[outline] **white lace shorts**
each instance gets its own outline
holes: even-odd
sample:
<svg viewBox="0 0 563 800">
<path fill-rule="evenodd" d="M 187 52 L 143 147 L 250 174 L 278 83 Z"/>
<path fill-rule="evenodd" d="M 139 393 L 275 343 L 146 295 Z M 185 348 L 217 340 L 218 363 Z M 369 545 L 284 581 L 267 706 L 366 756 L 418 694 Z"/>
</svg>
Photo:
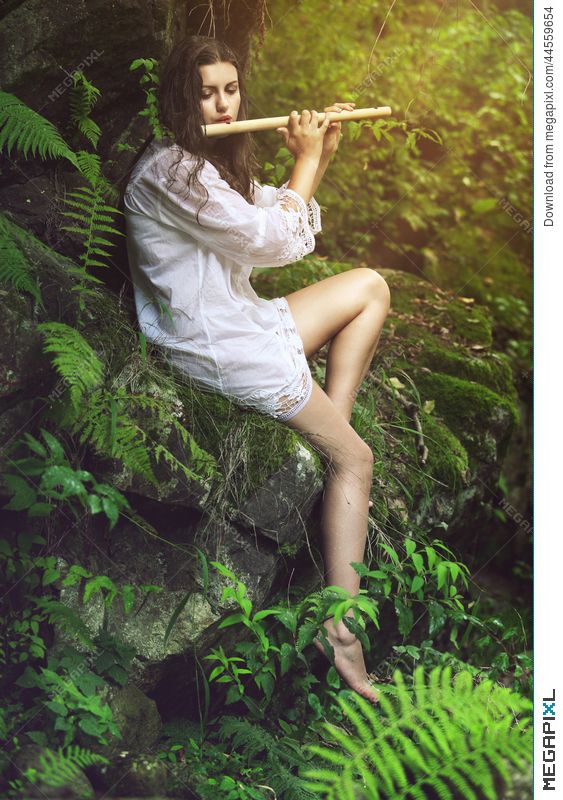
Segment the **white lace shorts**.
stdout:
<svg viewBox="0 0 563 800">
<path fill-rule="evenodd" d="M 274 395 L 270 396 L 261 410 L 281 421 L 288 420 L 302 410 L 310 398 L 312 391 L 312 378 L 309 366 L 304 352 L 303 343 L 299 334 L 288 303 L 285 297 L 278 297 L 271 301 L 276 307 L 280 316 L 280 327 L 276 333 L 284 339 L 291 355 L 295 368 L 294 378 L 291 383 Z"/>
<path fill-rule="evenodd" d="M 183 350 L 166 348 L 169 358 L 182 374 L 188 374 L 203 389 L 221 393 L 238 405 L 251 408 L 282 421 L 290 419 L 302 410 L 310 398 L 313 385 L 310 369 L 304 352 L 303 343 L 298 332 L 286 297 L 278 297 L 269 301 L 277 311 L 279 322 L 274 334 L 279 341 L 276 347 L 266 347 L 259 353 L 263 363 L 256 361 L 256 379 L 253 386 L 249 386 L 247 376 L 241 377 L 236 363 L 230 359 L 220 364 L 222 381 L 215 377 L 218 366 L 212 357 L 207 357 L 209 375 L 205 374 L 196 356 Z"/>
</svg>

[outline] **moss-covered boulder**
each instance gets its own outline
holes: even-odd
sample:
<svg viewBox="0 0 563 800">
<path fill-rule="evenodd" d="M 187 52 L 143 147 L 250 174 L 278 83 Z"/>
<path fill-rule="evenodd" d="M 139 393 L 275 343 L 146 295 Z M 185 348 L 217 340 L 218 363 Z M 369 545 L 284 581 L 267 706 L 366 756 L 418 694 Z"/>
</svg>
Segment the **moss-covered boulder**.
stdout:
<svg viewBox="0 0 563 800">
<path fill-rule="evenodd" d="M 186 654 L 205 652 L 221 638 L 217 626 L 221 618 L 237 607 L 233 600 L 223 599 L 223 590 L 230 582 L 210 567 L 205 579 L 197 547 L 208 561 L 217 560 L 236 574 L 247 586 L 248 599 L 259 607 L 266 602 L 273 583 L 282 565 L 280 556 L 272 545 L 259 544 L 244 531 L 217 519 L 183 519 L 170 515 L 159 533 L 145 533 L 135 526 L 122 526 L 113 540 L 107 556 L 96 547 L 93 552 L 79 540 L 66 548 L 67 563 L 60 557 L 58 564 L 63 576 L 57 585 L 60 600 L 81 619 L 93 641 L 105 632 L 133 650 L 134 656 L 130 664 L 130 680 L 141 690 L 150 691 L 168 675 L 175 673 Z M 71 563 L 85 564 L 93 574 L 106 576 L 117 589 L 117 597 L 110 603 L 100 591 L 84 604 L 85 581 L 64 585 Z M 89 649 L 75 633 L 58 631 L 54 647 L 58 649 L 66 644 L 85 651 Z M 127 595 L 127 587 L 133 587 L 134 601 L 126 608 L 123 599 Z"/>
<path fill-rule="evenodd" d="M 434 528 L 455 535 L 456 523 L 486 495 L 486 486 L 495 487 L 512 432 L 519 419 L 518 400 L 510 358 L 493 347 L 494 320 L 488 307 L 477 304 L 472 297 L 461 297 L 424 279 L 403 272 L 381 269 L 380 274 L 386 279 L 391 291 L 391 308 L 382 333 L 379 347 L 359 395 L 351 422 L 375 452 L 372 522 L 376 531 L 385 532 L 390 526 L 407 531 L 419 526 L 428 532 Z M 309 256 L 298 264 L 275 270 L 255 270 L 253 280 L 257 293 L 269 297 L 287 294 L 320 279 L 354 268 L 353 264 L 337 263 Z M 317 379 L 323 381 L 326 353 L 324 348 L 313 363 Z M 426 456 L 422 460 L 417 442 L 417 424 L 421 430 Z"/>
</svg>

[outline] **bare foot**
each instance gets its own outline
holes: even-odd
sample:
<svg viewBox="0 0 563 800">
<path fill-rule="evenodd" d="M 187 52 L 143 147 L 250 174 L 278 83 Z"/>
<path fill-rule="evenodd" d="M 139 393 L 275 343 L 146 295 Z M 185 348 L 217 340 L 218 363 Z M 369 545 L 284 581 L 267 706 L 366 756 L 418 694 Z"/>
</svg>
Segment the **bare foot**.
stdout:
<svg viewBox="0 0 563 800">
<path fill-rule="evenodd" d="M 325 620 L 324 624 L 329 642 L 334 647 L 335 666 L 336 670 L 350 688 L 375 705 L 379 700 L 378 694 L 371 684 L 366 670 L 361 643 L 346 627 L 341 620 L 335 628 L 331 620 Z M 326 655 L 320 639 L 315 639 L 314 644 L 322 653 Z"/>
</svg>

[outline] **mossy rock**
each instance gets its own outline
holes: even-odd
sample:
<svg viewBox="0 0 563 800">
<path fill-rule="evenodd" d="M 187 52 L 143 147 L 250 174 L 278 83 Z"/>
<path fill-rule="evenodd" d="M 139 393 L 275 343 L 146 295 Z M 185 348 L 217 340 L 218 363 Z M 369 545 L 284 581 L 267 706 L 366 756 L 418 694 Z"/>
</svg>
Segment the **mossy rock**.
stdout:
<svg viewBox="0 0 563 800">
<path fill-rule="evenodd" d="M 467 451 L 457 436 L 445 425 L 431 415 L 421 413 L 421 423 L 424 434 L 425 443 L 428 449 L 428 458 L 426 466 L 426 470 L 431 476 L 445 484 L 450 488 L 455 489 L 467 484 L 469 468 L 469 459 Z"/>
<path fill-rule="evenodd" d="M 528 258 L 524 259 L 509 247 L 498 249 L 495 243 L 473 236 L 468 237 L 462 229 L 453 228 L 448 232 L 449 245 L 448 252 L 438 260 L 430 257 L 424 267 L 424 271 L 429 280 L 443 288 L 467 295 L 491 310 L 494 318 L 494 339 L 510 354 L 518 370 L 528 370 L 531 356 L 533 287 L 531 244 Z"/>
<path fill-rule="evenodd" d="M 29 743 L 25 745 L 16 753 L 12 764 L 14 768 L 13 778 L 22 782 L 22 788 L 19 797 L 24 797 L 28 800 L 61 800 L 61 798 L 71 798 L 75 800 L 94 800 L 95 794 L 94 789 L 89 779 L 81 768 L 74 764 L 72 769 L 68 768 L 64 769 L 60 766 L 60 753 L 51 748 Z M 61 783 L 55 787 L 46 779 L 48 775 L 54 772 L 61 778 Z M 35 782 L 28 781 L 23 775 L 29 770 L 36 775 Z M 51 766 L 55 763 L 59 766 L 56 770 Z"/>
<path fill-rule="evenodd" d="M 499 463 L 511 433 L 519 418 L 519 409 L 514 401 L 504 397 L 482 385 L 449 375 L 414 370 L 414 379 L 423 401 L 434 400 L 437 414 L 441 417 L 450 430 L 460 439 L 470 456 L 489 464 Z"/>
<path fill-rule="evenodd" d="M 419 354 L 417 360 L 417 366 L 424 366 L 429 368 L 434 372 L 441 372 L 473 382 L 478 383 L 516 402 L 517 395 L 513 380 L 512 370 L 508 359 L 504 354 L 496 353 L 484 353 L 479 356 L 475 356 L 470 353 L 459 350 L 451 350 L 428 342 Z"/>
<path fill-rule="evenodd" d="M 272 474 L 278 471 L 293 454 L 298 444 L 303 444 L 312 454 L 318 469 L 322 469 L 318 455 L 291 429 L 268 416 L 239 406 L 219 394 L 200 390 L 187 384 L 177 386 L 188 418 L 190 429 L 201 447 L 215 458 L 223 475 L 229 475 L 229 493 L 231 502 L 241 503 Z"/>
<path fill-rule="evenodd" d="M 492 345 L 493 317 L 488 308 L 476 305 L 472 298 L 461 299 L 426 280 L 422 280 L 410 274 L 394 270 L 380 269 L 380 273 L 387 281 L 391 290 L 391 308 L 386 325 L 393 325 L 397 335 L 407 340 L 420 341 L 435 341 L 437 337 L 441 337 L 450 349 L 454 343 L 487 347 Z"/>
</svg>

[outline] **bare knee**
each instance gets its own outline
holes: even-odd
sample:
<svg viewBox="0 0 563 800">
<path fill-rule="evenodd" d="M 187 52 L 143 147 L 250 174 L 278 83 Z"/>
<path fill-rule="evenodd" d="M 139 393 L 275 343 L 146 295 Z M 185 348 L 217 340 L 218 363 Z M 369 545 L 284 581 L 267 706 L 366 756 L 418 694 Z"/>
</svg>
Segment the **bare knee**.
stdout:
<svg viewBox="0 0 563 800">
<path fill-rule="evenodd" d="M 358 436 L 355 442 L 351 445 L 348 443 L 339 448 L 337 453 L 333 460 L 333 466 L 338 470 L 352 471 L 363 476 L 371 476 L 373 467 L 374 459 L 373 452 L 367 443 Z"/>
<path fill-rule="evenodd" d="M 362 285 L 362 289 L 365 297 L 371 300 L 375 300 L 380 304 L 385 306 L 387 310 L 390 308 L 391 297 L 389 287 L 382 275 L 375 270 L 367 267 L 360 267 L 355 270 L 359 275 Z"/>
</svg>

